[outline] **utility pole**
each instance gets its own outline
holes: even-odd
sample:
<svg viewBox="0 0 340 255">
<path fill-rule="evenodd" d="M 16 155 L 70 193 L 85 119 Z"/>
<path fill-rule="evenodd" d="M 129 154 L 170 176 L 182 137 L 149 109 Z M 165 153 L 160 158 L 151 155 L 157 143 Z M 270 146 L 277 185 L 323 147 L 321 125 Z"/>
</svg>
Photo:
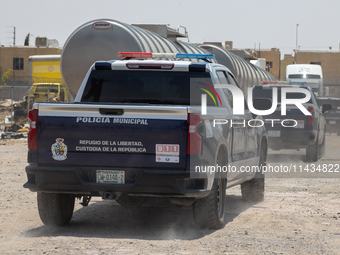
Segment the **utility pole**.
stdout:
<svg viewBox="0 0 340 255">
<path fill-rule="evenodd" d="M 14 28 L 13 37 L 13 46 L 15 46 L 16 38 L 16 27 L 12 27 Z"/>
<path fill-rule="evenodd" d="M 299 24 L 296 24 L 296 52 L 298 49 L 298 28 Z"/>
<path fill-rule="evenodd" d="M 15 46 L 16 38 L 16 27 L 12 26 L 7 26 L 9 27 L 13 27 L 14 31 L 13 29 L 13 46 Z"/>
<path fill-rule="evenodd" d="M 299 24 L 296 24 L 296 42 L 295 57 L 295 65 L 297 63 L 297 59 L 298 45 L 298 30 Z"/>
<path fill-rule="evenodd" d="M 261 52 L 261 47 L 259 42 L 259 53 L 258 58 L 260 58 Z"/>
</svg>

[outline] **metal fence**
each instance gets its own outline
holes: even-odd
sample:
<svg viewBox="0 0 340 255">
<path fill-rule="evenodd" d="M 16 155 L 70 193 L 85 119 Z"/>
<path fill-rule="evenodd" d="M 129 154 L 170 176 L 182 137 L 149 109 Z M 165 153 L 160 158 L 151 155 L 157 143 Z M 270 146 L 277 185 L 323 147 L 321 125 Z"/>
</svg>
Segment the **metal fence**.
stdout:
<svg viewBox="0 0 340 255">
<path fill-rule="evenodd" d="M 10 108 L 10 123 L 5 124 L 12 124 L 17 122 L 18 117 L 15 115 L 27 117 L 28 110 L 32 107 L 34 102 L 42 101 L 67 102 L 72 102 L 73 98 L 71 97 L 68 89 L 66 88 L 62 79 L 52 78 L 47 78 L 24 76 L 19 77 L 10 77 L 4 81 L 0 83 L 0 101 L 2 100 L 11 99 Z M 61 95 L 62 95 L 62 98 L 58 98 L 56 97 Z"/>
</svg>

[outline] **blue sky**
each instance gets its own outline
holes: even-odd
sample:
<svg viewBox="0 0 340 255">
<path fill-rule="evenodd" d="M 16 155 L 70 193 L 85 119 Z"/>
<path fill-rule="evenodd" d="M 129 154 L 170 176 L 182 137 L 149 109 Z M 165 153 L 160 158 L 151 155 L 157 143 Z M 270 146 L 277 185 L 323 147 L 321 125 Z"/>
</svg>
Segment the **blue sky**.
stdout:
<svg viewBox="0 0 340 255">
<path fill-rule="evenodd" d="M 103 0 L 99 1 L 87 0 L 47 0 L 43 1 L 33 0 L 29 1 L 23 0 L 0 0 L 1 4 L 0 25 L 0 44 L 7 46 L 12 45 L 13 27 L 16 26 L 16 45 L 23 45 L 25 36 L 31 32 L 30 45 L 34 44 L 35 36 L 46 36 L 51 39 L 57 39 L 61 47 L 73 31 L 82 24 L 91 20 L 105 18 L 117 20 L 127 23 L 153 23 L 168 24 L 175 29 L 179 25 L 186 27 L 189 34 L 190 42 L 217 41 L 234 41 L 234 48 L 254 48 L 255 44 L 257 49 L 261 44 L 261 49 L 279 48 L 282 53 L 292 53 L 296 43 L 296 24 L 299 24 L 298 31 L 298 44 L 301 50 L 328 50 L 330 46 L 334 50 L 339 50 L 340 34 L 337 26 L 340 22 L 340 1 L 325 0 L 321 1 L 315 0 L 239 0 L 235 1 L 219 0 L 204 1 L 200 0 L 176 0 L 172 1 L 156 0 L 119 0 Z"/>
</svg>

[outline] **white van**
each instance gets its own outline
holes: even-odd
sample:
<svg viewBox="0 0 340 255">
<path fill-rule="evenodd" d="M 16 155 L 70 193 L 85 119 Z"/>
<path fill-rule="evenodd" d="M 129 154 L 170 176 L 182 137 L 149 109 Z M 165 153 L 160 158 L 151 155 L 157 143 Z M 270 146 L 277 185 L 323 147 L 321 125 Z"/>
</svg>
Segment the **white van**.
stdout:
<svg viewBox="0 0 340 255">
<path fill-rule="evenodd" d="M 304 85 L 310 86 L 313 92 L 314 92 L 319 96 L 323 95 L 323 78 L 322 69 L 320 65 L 310 64 L 294 64 L 290 65 L 287 65 L 286 70 L 286 81 L 288 81 L 291 83 L 302 82 L 306 84 Z"/>
</svg>

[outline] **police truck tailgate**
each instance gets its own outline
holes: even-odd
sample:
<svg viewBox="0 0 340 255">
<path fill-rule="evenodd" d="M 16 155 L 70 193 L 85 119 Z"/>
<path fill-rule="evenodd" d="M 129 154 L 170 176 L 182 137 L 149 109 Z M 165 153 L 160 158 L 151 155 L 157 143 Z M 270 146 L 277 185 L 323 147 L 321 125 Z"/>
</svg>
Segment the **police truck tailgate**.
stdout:
<svg viewBox="0 0 340 255">
<path fill-rule="evenodd" d="M 29 151 L 29 159 L 31 163 L 75 166 L 82 165 L 100 167 L 122 168 L 126 167 L 135 168 L 180 168 L 185 169 L 186 165 L 188 118 L 188 107 L 174 106 L 146 106 L 95 104 L 51 104 L 41 103 L 34 106 L 38 110 L 37 133 L 37 151 Z"/>
<path fill-rule="evenodd" d="M 286 115 L 281 115 L 281 106 L 279 105 L 276 110 L 272 114 L 265 116 L 266 129 L 268 130 L 268 135 L 272 137 L 281 136 L 276 132 L 279 131 L 294 132 L 300 130 L 300 131 L 305 130 L 312 130 L 313 126 L 310 126 L 310 122 L 307 115 L 306 117 L 301 111 L 301 110 L 294 106 L 286 106 Z M 308 106 L 305 107 L 308 108 Z"/>
</svg>

